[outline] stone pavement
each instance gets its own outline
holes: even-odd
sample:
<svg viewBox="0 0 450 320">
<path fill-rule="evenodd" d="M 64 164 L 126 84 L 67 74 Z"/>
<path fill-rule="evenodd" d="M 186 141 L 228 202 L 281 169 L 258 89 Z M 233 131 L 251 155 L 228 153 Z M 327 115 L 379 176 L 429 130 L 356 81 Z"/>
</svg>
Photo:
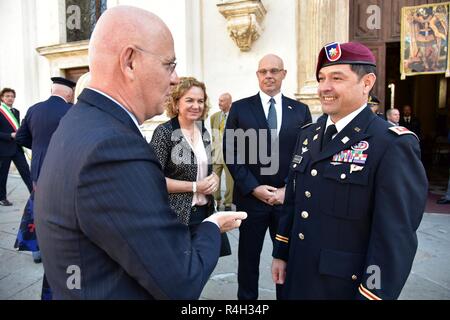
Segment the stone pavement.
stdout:
<svg viewBox="0 0 450 320">
<path fill-rule="evenodd" d="M 32 300 L 39 299 L 43 272 L 42 264 L 35 264 L 29 252 L 18 252 L 13 247 L 23 208 L 28 197 L 28 193 L 20 177 L 10 174 L 8 181 L 8 199 L 15 204 L 11 207 L 0 207 L 0 300 L 10 299 L 15 300 Z M 402 299 L 450 299 L 450 214 L 438 214 L 426 213 L 418 231 L 419 245 L 411 274 L 400 297 Z M 233 252 L 231 256 L 220 258 L 218 264 L 202 294 L 201 299 L 222 300 L 235 300 L 237 289 L 237 246 L 239 232 L 235 230 L 229 233 L 229 237 Z M 271 279 L 270 269 L 272 244 L 267 235 L 261 257 L 259 299 L 275 300 L 275 291 Z"/>
</svg>

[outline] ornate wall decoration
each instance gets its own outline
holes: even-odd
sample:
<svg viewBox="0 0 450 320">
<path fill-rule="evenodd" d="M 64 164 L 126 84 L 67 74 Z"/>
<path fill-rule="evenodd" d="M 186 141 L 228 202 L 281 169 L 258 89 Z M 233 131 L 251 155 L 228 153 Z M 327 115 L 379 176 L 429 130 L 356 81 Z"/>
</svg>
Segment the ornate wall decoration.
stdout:
<svg viewBox="0 0 450 320">
<path fill-rule="evenodd" d="M 227 20 L 227 28 L 230 36 L 242 52 L 243 51 L 250 51 L 253 42 L 258 39 L 262 31 L 260 24 L 266 14 L 266 10 L 260 0 L 239 0 L 235 1 L 227 1 L 216 5 L 218 6 L 219 11 Z"/>
</svg>

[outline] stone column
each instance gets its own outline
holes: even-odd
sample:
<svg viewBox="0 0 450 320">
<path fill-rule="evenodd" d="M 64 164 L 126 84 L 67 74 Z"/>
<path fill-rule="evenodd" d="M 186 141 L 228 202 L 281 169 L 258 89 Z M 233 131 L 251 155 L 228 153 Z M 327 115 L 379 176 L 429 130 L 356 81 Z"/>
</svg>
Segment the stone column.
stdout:
<svg viewBox="0 0 450 320">
<path fill-rule="evenodd" d="M 318 54 L 320 50 L 325 44 L 336 41 L 341 42 L 347 42 L 349 38 L 349 0 L 303 0 L 297 2 L 297 35 L 298 57 L 297 64 L 298 92 L 296 95 L 297 99 L 309 105 L 311 113 L 319 115 L 322 113 L 320 102 L 317 95 L 317 89 L 318 85 L 315 74 Z"/>
</svg>

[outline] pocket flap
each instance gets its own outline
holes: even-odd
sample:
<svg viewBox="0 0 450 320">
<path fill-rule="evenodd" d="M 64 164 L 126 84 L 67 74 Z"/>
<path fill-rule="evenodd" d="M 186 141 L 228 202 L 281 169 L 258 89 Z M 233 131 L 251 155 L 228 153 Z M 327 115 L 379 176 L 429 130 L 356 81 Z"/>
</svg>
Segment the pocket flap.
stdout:
<svg viewBox="0 0 450 320">
<path fill-rule="evenodd" d="M 351 164 L 347 163 L 344 163 L 339 165 L 330 165 L 325 168 L 324 173 L 324 177 L 335 180 L 341 183 L 346 183 L 362 185 L 368 185 L 370 169 L 368 166 L 362 167 L 358 167 L 359 171 L 352 171 L 350 174 L 351 168 Z"/>
<path fill-rule="evenodd" d="M 322 249 L 320 256 L 319 269 L 320 274 L 333 276 L 349 280 L 351 280 L 354 275 L 359 279 L 361 278 L 362 270 L 364 265 L 365 255 L 361 254 L 346 252 L 342 251 L 338 251 L 327 249 Z"/>
<path fill-rule="evenodd" d="M 307 169 L 306 168 L 308 165 L 310 158 L 308 155 L 294 155 L 292 160 L 290 164 L 290 170 L 297 172 L 303 172 Z"/>
</svg>

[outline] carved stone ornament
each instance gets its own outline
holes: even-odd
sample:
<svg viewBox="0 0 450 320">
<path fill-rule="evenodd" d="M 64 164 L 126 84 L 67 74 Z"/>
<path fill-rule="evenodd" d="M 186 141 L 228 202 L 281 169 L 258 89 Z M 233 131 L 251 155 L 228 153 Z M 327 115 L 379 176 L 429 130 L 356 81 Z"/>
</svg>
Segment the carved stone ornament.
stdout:
<svg viewBox="0 0 450 320">
<path fill-rule="evenodd" d="M 217 4 L 219 11 L 227 20 L 227 28 L 230 36 L 242 52 L 243 51 L 249 51 L 253 42 L 259 38 L 262 30 L 260 24 L 266 14 L 266 10 L 260 0 L 238 0 L 224 1 L 223 3 Z"/>
</svg>

